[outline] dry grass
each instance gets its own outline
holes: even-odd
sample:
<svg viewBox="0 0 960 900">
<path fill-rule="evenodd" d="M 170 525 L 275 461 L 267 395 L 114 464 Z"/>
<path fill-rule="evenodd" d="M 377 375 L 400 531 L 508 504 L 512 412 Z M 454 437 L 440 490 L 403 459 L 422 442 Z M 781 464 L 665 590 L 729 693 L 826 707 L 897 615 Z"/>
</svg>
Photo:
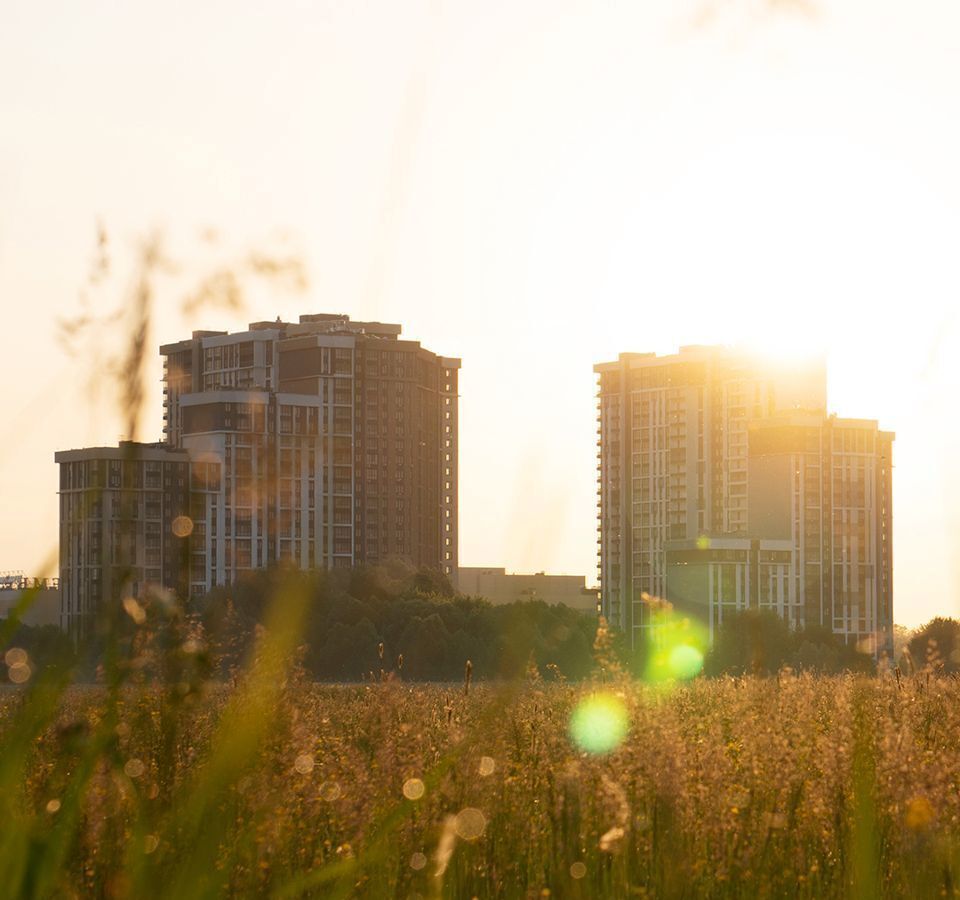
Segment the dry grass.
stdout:
<svg viewBox="0 0 960 900">
<path fill-rule="evenodd" d="M 629 712 L 630 733 L 609 756 L 590 757 L 573 746 L 567 728 L 572 706 L 592 687 L 535 683 L 510 686 L 410 686 L 397 682 L 333 688 L 270 672 L 278 678 L 250 747 L 209 785 L 220 754 L 244 740 L 243 725 L 223 729 L 232 707 L 250 712 L 249 684 L 210 687 L 183 710 L 172 747 L 165 726 L 163 691 L 125 687 L 116 703 L 116 722 L 94 755 L 62 866 L 44 882 L 55 895 L 101 896 L 190 895 L 525 897 L 731 896 L 935 896 L 952 894 L 958 864 L 960 796 L 960 684 L 953 680 L 798 678 L 698 681 L 666 692 L 625 682 L 599 688 L 620 695 Z M 73 687 L 32 746 L 18 803 L 6 810 L 41 847 L 58 819 L 110 706 L 106 689 Z M 22 695 L 11 691 L 2 696 L 5 723 L 13 721 Z"/>
</svg>

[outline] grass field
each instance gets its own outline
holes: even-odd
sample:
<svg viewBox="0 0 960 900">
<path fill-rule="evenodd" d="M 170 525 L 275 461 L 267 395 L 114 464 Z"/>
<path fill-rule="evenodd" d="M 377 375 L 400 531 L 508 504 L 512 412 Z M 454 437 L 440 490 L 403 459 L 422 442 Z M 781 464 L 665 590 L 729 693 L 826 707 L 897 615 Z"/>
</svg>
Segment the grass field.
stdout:
<svg viewBox="0 0 960 900">
<path fill-rule="evenodd" d="M 414 686 L 397 681 L 355 686 L 316 686 L 290 673 L 271 677 L 269 662 L 230 685 L 66 689 L 38 678 L 31 691 L 11 688 L 1 695 L 4 757 L 0 762 L 0 879 L 22 896 L 97 896 L 642 897 L 807 897 L 950 896 L 960 872 L 960 685 L 954 680 L 915 676 L 699 680 L 659 689 L 622 681 L 577 685 L 536 680 L 500 685 Z"/>
</svg>

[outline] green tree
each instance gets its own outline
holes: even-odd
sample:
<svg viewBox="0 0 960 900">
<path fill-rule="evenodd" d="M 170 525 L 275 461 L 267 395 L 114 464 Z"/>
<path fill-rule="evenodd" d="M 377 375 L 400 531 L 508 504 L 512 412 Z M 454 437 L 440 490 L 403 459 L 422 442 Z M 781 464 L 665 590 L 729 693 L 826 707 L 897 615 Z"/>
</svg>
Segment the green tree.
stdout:
<svg viewBox="0 0 960 900">
<path fill-rule="evenodd" d="M 936 617 L 920 629 L 908 643 L 907 648 L 914 667 L 918 669 L 928 666 L 951 674 L 960 671 L 960 622 L 951 618 Z"/>
<path fill-rule="evenodd" d="M 735 675 L 752 674 L 772 674 L 786 664 L 791 648 L 790 632 L 785 622 L 773 612 L 765 611 L 747 610 L 727 617 L 716 633 L 714 643 L 705 660 L 704 671 L 707 675 L 731 674 Z"/>
</svg>

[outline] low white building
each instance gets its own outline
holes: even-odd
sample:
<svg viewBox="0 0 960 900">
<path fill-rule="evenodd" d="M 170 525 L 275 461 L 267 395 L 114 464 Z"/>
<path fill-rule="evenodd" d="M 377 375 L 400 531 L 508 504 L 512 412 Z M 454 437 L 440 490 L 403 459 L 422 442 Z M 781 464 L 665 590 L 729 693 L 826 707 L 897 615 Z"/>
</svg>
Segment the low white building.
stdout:
<svg viewBox="0 0 960 900">
<path fill-rule="evenodd" d="M 19 574 L 0 576 L 0 619 L 6 619 L 17 606 L 27 591 L 37 591 L 29 607 L 21 617 L 21 623 L 30 626 L 54 625 L 60 628 L 60 601 L 61 595 L 58 579 L 32 579 Z"/>
<path fill-rule="evenodd" d="M 462 594 L 481 597 L 497 605 L 507 604 L 515 602 L 539 600 L 551 604 L 561 603 L 569 607 L 586 612 L 596 613 L 598 600 L 597 591 L 586 586 L 585 576 L 534 574 L 507 574 L 505 568 L 460 566 L 458 571 L 457 588 Z"/>
</svg>

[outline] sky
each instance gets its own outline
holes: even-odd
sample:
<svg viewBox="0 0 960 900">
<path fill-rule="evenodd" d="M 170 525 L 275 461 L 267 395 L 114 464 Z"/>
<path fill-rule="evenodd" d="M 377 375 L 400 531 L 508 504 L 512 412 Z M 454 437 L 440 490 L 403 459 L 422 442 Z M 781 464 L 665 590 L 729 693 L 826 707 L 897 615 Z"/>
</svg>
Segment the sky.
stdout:
<svg viewBox="0 0 960 900">
<path fill-rule="evenodd" d="M 402 323 L 405 336 L 440 354 L 462 357 L 460 425 L 460 562 L 595 577 L 595 364 L 625 351 L 666 353 L 691 343 L 744 343 L 781 354 L 826 353 L 831 411 L 871 419 L 896 432 L 894 495 L 895 621 L 912 627 L 938 614 L 960 616 L 960 422 L 956 414 L 960 378 L 957 243 L 960 213 L 960 59 L 955 52 L 960 16 L 956 3 L 811 0 L 596 2 L 301 2 L 83 3 L 6 0 L 0 7 L 0 421 L 0 571 L 56 572 L 57 515 L 55 449 L 114 443 L 125 433 L 105 385 L 117 350 L 115 325 L 67 337 L 58 324 L 86 313 L 104 316 L 128 297 L 139 241 L 158 233 L 175 268 L 158 277 L 150 346 L 179 339 L 195 328 L 241 330 L 247 322 L 321 311 Z M 183 313 L 183 299 L 210 268 L 265 250 L 300 257 L 310 277 L 305 293 L 252 282 L 243 308 Z M 151 357 L 142 439 L 160 439 L 160 360 Z M 91 287 L 89 275 L 98 226 L 107 233 L 111 277 Z"/>
</svg>

